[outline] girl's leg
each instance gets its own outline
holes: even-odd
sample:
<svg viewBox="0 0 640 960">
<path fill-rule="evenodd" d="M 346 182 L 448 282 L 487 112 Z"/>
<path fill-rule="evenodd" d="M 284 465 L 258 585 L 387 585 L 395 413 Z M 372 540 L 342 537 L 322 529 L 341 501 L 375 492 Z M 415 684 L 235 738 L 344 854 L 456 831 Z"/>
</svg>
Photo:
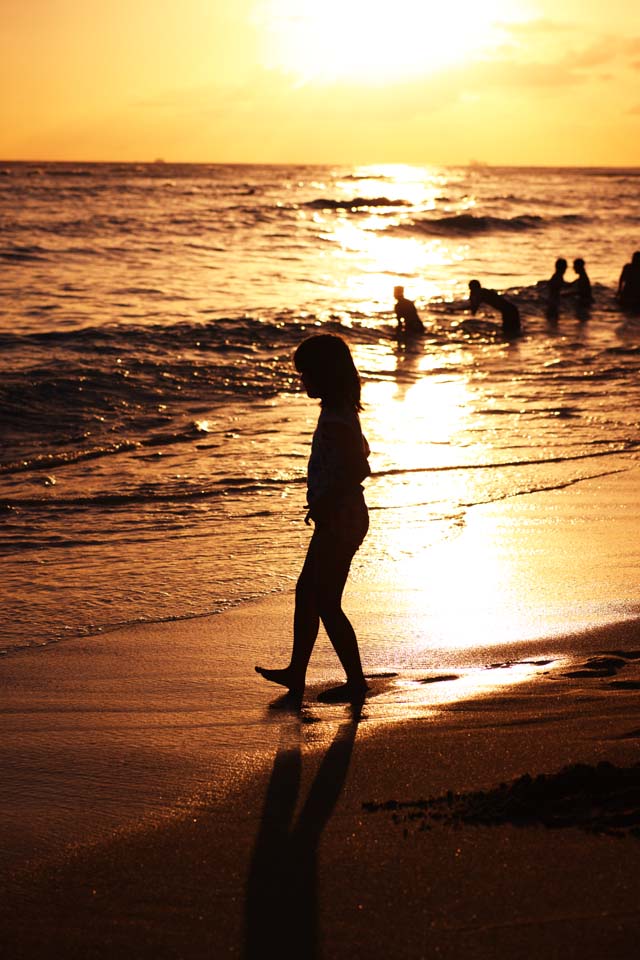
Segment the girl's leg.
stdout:
<svg viewBox="0 0 640 960">
<path fill-rule="evenodd" d="M 294 682 L 300 690 L 304 689 L 306 672 L 317 637 L 320 623 L 317 589 L 317 575 L 319 560 L 319 538 L 316 531 L 314 531 L 301 572 L 296 585 L 293 631 L 293 645 L 289 669 Z"/>
<path fill-rule="evenodd" d="M 352 625 L 341 606 L 342 597 L 355 549 L 332 537 L 322 537 L 319 545 L 316 572 L 316 581 L 318 612 L 326 631 L 346 674 L 348 686 L 356 693 L 368 689 L 362 667 L 356 635 Z"/>
<path fill-rule="evenodd" d="M 318 539 L 315 530 L 308 547 L 304 564 L 296 585 L 296 593 L 293 630 L 293 647 L 289 666 L 283 669 L 269 669 L 256 666 L 256 671 L 269 681 L 283 685 L 296 695 L 301 695 L 304 689 L 306 672 L 318 632 L 320 620 L 317 599 Z"/>
</svg>

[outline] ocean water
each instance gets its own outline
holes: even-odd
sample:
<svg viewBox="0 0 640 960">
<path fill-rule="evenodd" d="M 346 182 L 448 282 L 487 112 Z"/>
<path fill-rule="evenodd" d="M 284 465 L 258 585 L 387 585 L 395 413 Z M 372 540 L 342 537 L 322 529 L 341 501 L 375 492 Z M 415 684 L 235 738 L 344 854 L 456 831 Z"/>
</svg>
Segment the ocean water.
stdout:
<svg viewBox="0 0 640 960">
<path fill-rule="evenodd" d="M 300 391 L 290 358 L 301 338 L 318 331 L 341 333 L 350 345 L 363 378 L 363 424 L 371 446 L 373 475 L 366 486 L 373 526 L 354 564 L 354 578 L 389 580 L 417 570 L 430 548 L 457 537 L 476 505 L 574 483 L 638 461 L 640 394 L 640 317 L 620 312 L 615 297 L 620 270 L 640 243 L 640 170 L 195 165 L 10 164 L 0 168 L 0 555 L 2 559 L 0 646 L 3 652 L 111 629 L 117 624 L 201 616 L 294 586 L 309 531 L 303 523 L 306 461 L 317 409 Z M 556 322 L 546 318 L 546 281 L 558 256 L 584 257 L 594 288 L 594 305 L 585 315 L 567 291 Z M 466 296 L 470 277 L 508 294 L 521 310 L 524 336 L 512 343 L 503 342 L 489 308 L 470 321 Z M 415 301 L 427 328 L 425 339 L 405 350 L 395 340 L 392 290 L 399 283 Z"/>
</svg>

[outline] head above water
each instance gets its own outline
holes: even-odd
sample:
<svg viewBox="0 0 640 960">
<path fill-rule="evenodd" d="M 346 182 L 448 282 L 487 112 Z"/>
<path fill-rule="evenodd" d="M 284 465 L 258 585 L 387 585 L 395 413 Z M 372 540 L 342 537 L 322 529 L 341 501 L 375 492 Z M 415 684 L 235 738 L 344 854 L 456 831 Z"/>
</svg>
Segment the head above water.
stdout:
<svg viewBox="0 0 640 960">
<path fill-rule="evenodd" d="M 478 293 L 481 289 L 481 284 L 477 279 L 473 279 L 469 281 L 468 287 L 471 293 Z"/>
<path fill-rule="evenodd" d="M 573 262 L 573 269 L 577 272 L 584 270 L 585 266 L 585 262 L 583 258 L 576 258 Z"/>
<path fill-rule="evenodd" d="M 402 286 L 395 286 L 393 292 L 395 300 L 396 299 L 402 299 L 404 296 L 404 287 Z"/>
<path fill-rule="evenodd" d="M 309 396 L 320 399 L 323 405 L 349 406 L 358 411 L 361 409 L 361 389 L 360 378 L 347 344 L 341 337 L 331 334 L 320 334 L 309 337 L 300 344 L 294 353 L 294 364 L 302 379 Z"/>
<path fill-rule="evenodd" d="M 562 272 L 566 271 L 568 264 L 566 258 L 558 258 L 555 262 L 555 268 L 556 272 Z"/>
<path fill-rule="evenodd" d="M 632 256 L 631 263 L 632 263 L 634 267 L 636 267 L 640 268 L 640 251 L 636 251 Z"/>
</svg>

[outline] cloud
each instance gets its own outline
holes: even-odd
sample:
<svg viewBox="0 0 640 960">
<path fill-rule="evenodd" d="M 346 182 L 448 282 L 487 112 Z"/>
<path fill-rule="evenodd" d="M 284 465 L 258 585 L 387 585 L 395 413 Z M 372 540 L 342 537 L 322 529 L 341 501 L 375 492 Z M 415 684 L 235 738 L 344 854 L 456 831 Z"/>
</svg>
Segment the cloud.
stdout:
<svg viewBox="0 0 640 960">
<path fill-rule="evenodd" d="M 545 19 L 539 19 L 521 23 L 503 25 L 506 41 L 502 49 L 494 51 L 494 61 L 497 74 L 508 69 L 517 84 L 537 86 L 570 85 L 591 77 L 589 71 L 599 67 L 640 69 L 640 35 L 622 36 L 613 31 L 599 32 L 577 30 L 575 23 Z"/>
<path fill-rule="evenodd" d="M 477 62 L 465 68 L 465 73 L 474 83 L 488 87 L 546 89 L 574 87 L 591 81 L 610 82 L 620 69 L 640 70 L 640 37 L 622 38 L 609 34 L 595 35 L 567 49 L 566 24 L 543 20 L 508 26 L 515 44 L 505 44 L 500 51 L 496 50 L 492 59 Z M 548 39 L 554 35 L 563 41 L 559 44 Z"/>
<path fill-rule="evenodd" d="M 610 37 L 602 37 L 594 42 L 578 53 L 571 53 L 566 56 L 566 63 L 574 69 L 586 69 L 612 62 L 618 57 L 620 50 L 620 43 L 616 38 Z"/>
<path fill-rule="evenodd" d="M 571 64 L 565 61 L 551 62 L 527 62 L 523 63 L 512 60 L 503 60 L 478 67 L 472 72 L 475 82 L 489 87 L 514 88 L 551 88 L 566 87 L 584 82 L 584 75 Z"/>
<path fill-rule="evenodd" d="M 538 19 L 517 23 L 500 24 L 506 32 L 519 37 L 527 37 L 563 33 L 570 32 L 575 30 L 575 25 L 569 22 L 555 21 L 544 18 L 538 18 Z"/>
</svg>

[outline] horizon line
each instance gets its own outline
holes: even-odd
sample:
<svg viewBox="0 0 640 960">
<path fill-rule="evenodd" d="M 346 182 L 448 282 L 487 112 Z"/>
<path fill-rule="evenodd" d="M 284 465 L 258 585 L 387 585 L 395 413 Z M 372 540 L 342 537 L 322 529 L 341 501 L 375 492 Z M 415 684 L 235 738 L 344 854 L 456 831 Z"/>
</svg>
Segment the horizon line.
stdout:
<svg viewBox="0 0 640 960">
<path fill-rule="evenodd" d="M 167 160 L 163 158 L 140 160 L 122 160 L 114 159 L 106 160 L 19 158 L 8 159 L 0 158 L 0 164 L 65 164 L 102 165 L 187 166 L 255 166 L 288 167 L 336 167 L 340 166 L 359 167 L 394 166 L 487 169 L 552 169 L 601 170 L 640 170 L 640 164 L 597 163 L 587 164 L 555 163 L 496 163 L 474 160 L 462 162 L 402 161 L 285 161 L 229 160 L 220 161 L 210 160 Z"/>
</svg>

